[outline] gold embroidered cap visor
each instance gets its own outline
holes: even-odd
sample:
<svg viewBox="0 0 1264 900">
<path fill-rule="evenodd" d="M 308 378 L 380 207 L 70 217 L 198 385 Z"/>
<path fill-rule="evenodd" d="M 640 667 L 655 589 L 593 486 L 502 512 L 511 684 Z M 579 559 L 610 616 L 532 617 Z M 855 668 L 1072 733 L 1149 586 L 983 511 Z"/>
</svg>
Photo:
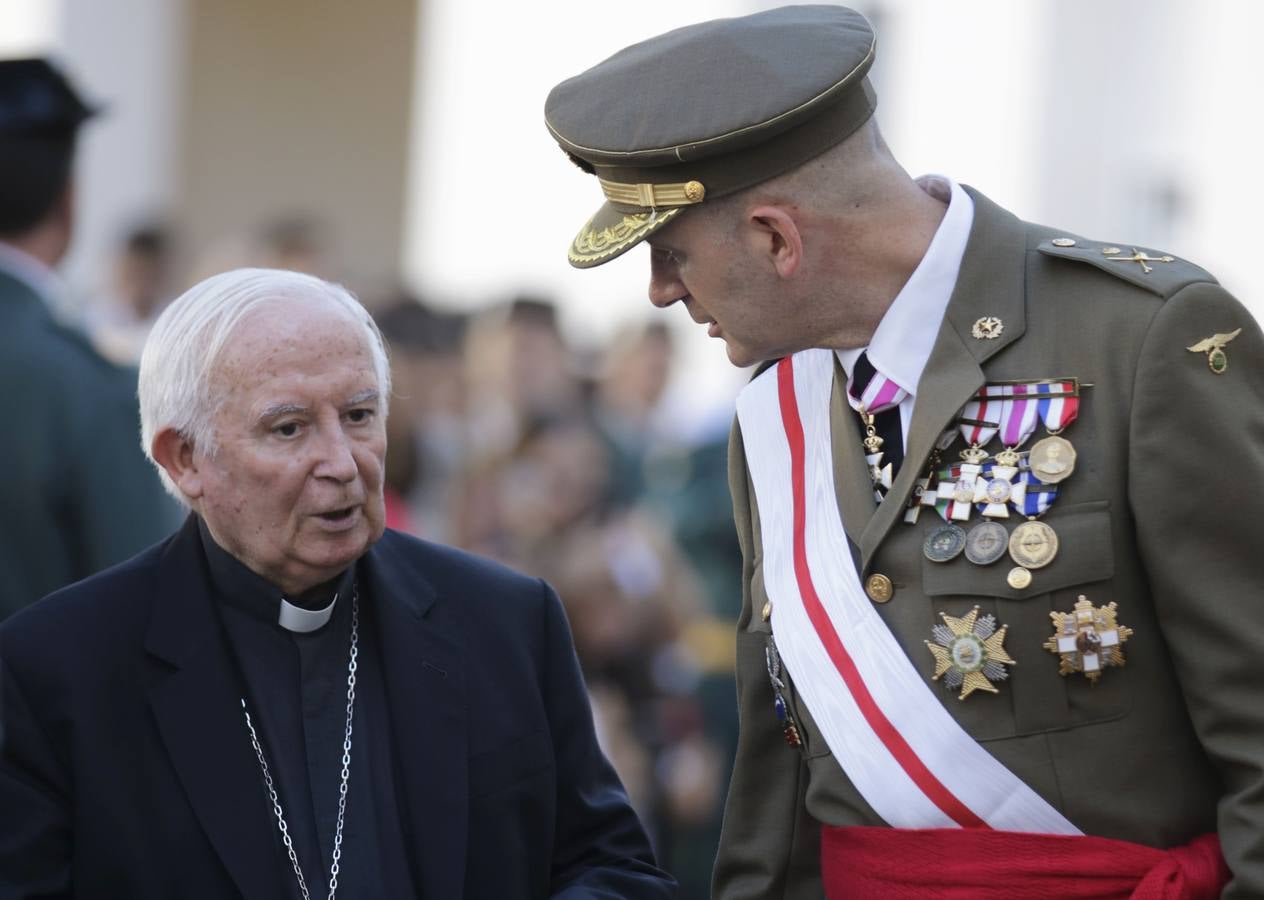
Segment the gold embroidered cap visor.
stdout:
<svg viewBox="0 0 1264 900">
<path fill-rule="evenodd" d="M 845 139 L 871 116 L 877 100 L 866 77 L 875 49 L 873 30 L 861 14 L 838 6 L 790 6 L 743 17 L 706 22 L 669 32 L 628 48 L 583 73 L 554 87 L 546 103 L 546 125 L 563 150 L 585 172 L 596 175 L 607 201 L 575 237 L 568 254 L 572 266 L 594 267 L 619 256 L 692 207 L 739 191 L 800 166 Z"/>
</svg>

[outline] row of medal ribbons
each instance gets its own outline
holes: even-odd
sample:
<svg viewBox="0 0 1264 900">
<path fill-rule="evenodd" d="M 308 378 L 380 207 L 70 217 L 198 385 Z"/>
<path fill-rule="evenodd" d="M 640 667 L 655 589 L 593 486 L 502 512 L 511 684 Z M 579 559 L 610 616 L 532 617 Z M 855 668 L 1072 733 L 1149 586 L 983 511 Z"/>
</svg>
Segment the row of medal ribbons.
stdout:
<svg viewBox="0 0 1264 900">
<path fill-rule="evenodd" d="M 925 556 L 935 563 L 947 563 L 962 555 L 974 565 L 990 566 L 1008 555 L 1015 565 L 1006 580 L 1017 591 L 1031 585 L 1034 571 L 1050 564 L 1058 553 L 1058 535 L 1048 523 L 1040 520 L 1056 501 L 1060 484 L 1074 473 L 1076 451 L 1062 433 L 1078 416 L 1081 384 L 1074 378 L 988 383 L 964 406 L 953 427 L 940 436 L 926 476 L 919 479 L 904 518 L 910 524 L 916 523 L 923 508 L 933 508 L 944 522 L 929 532 L 923 546 Z M 958 462 L 942 465 L 942 453 L 960 436 L 966 444 Z M 1047 433 L 1027 450 L 1021 450 L 1042 423 Z M 1026 519 L 1010 532 L 1002 522 L 1012 516 Z M 964 525 L 977 513 L 981 520 L 968 529 Z M 1001 448 L 993 454 L 986 448 L 996 439 Z"/>
</svg>

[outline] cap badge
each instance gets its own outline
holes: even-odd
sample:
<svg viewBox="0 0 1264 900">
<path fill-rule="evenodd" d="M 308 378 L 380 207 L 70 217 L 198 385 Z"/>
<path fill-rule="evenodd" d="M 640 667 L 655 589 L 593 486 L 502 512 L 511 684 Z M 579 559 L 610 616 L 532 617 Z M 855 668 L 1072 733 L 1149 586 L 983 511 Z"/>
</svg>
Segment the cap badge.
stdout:
<svg viewBox="0 0 1264 900">
<path fill-rule="evenodd" d="M 1144 274 L 1148 274 L 1153 271 L 1153 267 L 1147 264 L 1153 262 L 1170 263 L 1175 261 L 1175 257 L 1168 255 L 1157 257 L 1152 257 L 1145 253 L 1134 248 L 1134 253 L 1132 257 L 1116 256 L 1114 255 L 1110 256 L 1110 261 L 1123 262 L 1134 262 L 1139 263 Z"/>
<path fill-rule="evenodd" d="M 993 340 L 999 338 L 1003 332 L 1004 328 L 1003 322 L 996 316 L 987 316 L 977 319 L 972 327 L 971 334 L 977 340 Z"/>
<path fill-rule="evenodd" d="M 1084 595 L 1080 595 L 1071 613 L 1050 612 L 1055 632 L 1042 646 L 1051 652 L 1060 656 L 1060 674 L 1064 677 L 1075 672 L 1082 672 L 1093 684 L 1099 679 L 1105 667 L 1112 666 L 1123 667 L 1125 662 L 1122 646 L 1133 633 L 1132 629 L 1117 623 L 1116 614 L 1117 605 L 1114 601 L 1103 607 L 1094 607 Z"/>
<path fill-rule="evenodd" d="M 1226 354 L 1223 348 L 1240 334 L 1242 329 L 1238 328 L 1232 332 L 1223 334 L 1216 334 L 1185 349 L 1198 353 L 1206 352 L 1208 356 L 1208 366 L 1213 373 L 1219 375 L 1226 371 L 1228 363 Z"/>
<path fill-rule="evenodd" d="M 961 689 L 959 699 L 963 700 L 976 690 L 999 693 L 994 683 L 1008 679 L 1008 672 L 1004 666 L 1016 664 L 1003 648 L 1007 625 L 996 629 L 995 617 L 990 614 L 979 617 L 979 607 L 975 606 L 966 616 L 959 618 L 940 613 L 943 623 L 932 628 L 933 642 L 925 641 L 935 660 L 934 681 L 944 675 L 944 686 L 950 690 Z"/>
<path fill-rule="evenodd" d="M 674 216 L 677 211 L 670 209 L 643 213 L 624 213 L 620 221 L 599 229 L 593 227 L 593 220 L 589 221 L 575 238 L 567 254 L 572 262 L 582 265 L 589 265 L 617 253 L 636 242 Z"/>
</svg>

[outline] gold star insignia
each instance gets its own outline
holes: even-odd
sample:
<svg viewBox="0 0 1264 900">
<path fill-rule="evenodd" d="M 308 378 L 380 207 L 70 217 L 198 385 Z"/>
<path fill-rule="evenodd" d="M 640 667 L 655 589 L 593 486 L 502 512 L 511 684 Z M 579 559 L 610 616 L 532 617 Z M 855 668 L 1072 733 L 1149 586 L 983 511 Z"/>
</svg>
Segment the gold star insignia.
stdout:
<svg viewBox="0 0 1264 900">
<path fill-rule="evenodd" d="M 996 628 L 995 617 L 991 615 L 979 616 L 979 607 L 975 606 L 966 616 L 957 618 L 940 613 L 944 624 L 934 626 L 932 633 L 934 640 L 925 642 L 935 660 L 934 681 L 944 675 L 944 685 L 951 690 L 960 689 L 959 699 L 964 700 L 977 689 L 997 694 L 998 688 L 993 684 L 1009 677 L 1005 666 L 1017 664 L 1002 647 L 1008 626 Z"/>
</svg>

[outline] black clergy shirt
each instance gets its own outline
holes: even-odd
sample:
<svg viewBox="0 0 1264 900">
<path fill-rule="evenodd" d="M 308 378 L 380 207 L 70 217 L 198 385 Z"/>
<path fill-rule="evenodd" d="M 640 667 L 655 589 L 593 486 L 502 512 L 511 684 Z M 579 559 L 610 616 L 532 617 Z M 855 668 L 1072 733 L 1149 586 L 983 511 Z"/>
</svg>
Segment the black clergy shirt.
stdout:
<svg viewBox="0 0 1264 900">
<path fill-rule="evenodd" d="M 326 624 L 306 634 L 289 630 L 278 624 L 283 593 L 220 547 L 200 518 L 199 530 L 224 631 L 244 684 L 244 697 L 261 744 L 311 896 L 326 896 L 337 819 L 347 707 L 347 680 L 354 590 L 358 590 L 358 637 L 357 678 L 351 756 L 337 895 L 350 898 L 385 897 L 389 886 L 412 885 L 401 810 L 397 804 L 395 763 L 373 607 L 354 565 L 332 582 L 338 599 Z M 269 801 L 269 813 L 279 859 L 295 897 L 301 896 Z M 322 592 L 321 599 L 309 605 L 290 599 L 294 606 L 326 608 L 334 592 Z M 242 716 L 241 740 L 249 743 L 249 734 Z M 259 790 L 267 795 L 261 772 Z"/>
</svg>

